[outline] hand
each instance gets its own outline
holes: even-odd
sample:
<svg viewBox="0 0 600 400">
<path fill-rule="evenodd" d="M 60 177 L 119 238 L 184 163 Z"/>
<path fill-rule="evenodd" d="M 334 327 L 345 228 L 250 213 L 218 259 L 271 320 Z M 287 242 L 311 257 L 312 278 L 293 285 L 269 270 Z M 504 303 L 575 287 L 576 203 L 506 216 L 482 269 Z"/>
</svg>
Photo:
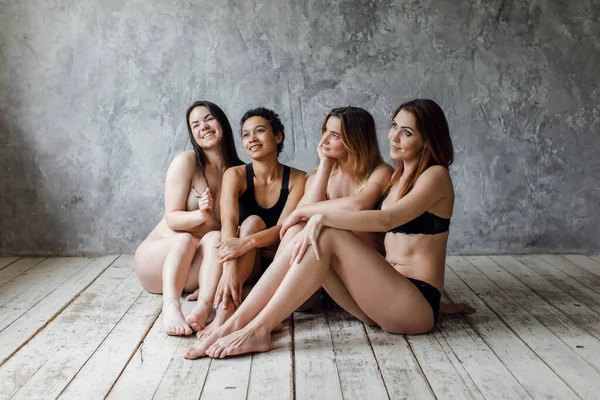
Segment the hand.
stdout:
<svg viewBox="0 0 600 400">
<path fill-rule="evenodd" d="M 281 240 L 284 236 L 288 229 L 295 225 L 299 223 L 307 220 L 307 218 L 301 215 L 301 213 L 299 209 L 297 209 L 292 212 L 287 217 L 282 224 L 279 235 Z"/>
<path fill-rule="evenodd" d="M 214 302 L 214 307 L 218 308 L 221 304 L 223 309 L 227 309 L 231 301 L 236 308 L 241 304 L 243 283 L 240 278 L 237 269 L 237 265 L 223 268 L 223 272 L 216 291 Z"/>
<path fill-rule="evenodd" d="M 207 187 L 203 193 L 202 193 L 198 199 L 199 209 L 202 211 L 208 211 L 212 213 L 214 202 L 210 189 Z"/>
<path fill-rule="evenodd" d="M 317 150 L 320 161 L 320 167 L 328 168 L 329 169 L 333 168 L 335 161 L 333 158 L 328 157 L 323 154 L 322 147 L 323 143 L 320 140 Z"/>
<path fill-rule="evenodd" d="M 234 237 L 223 240 L 215 246 L 218 250 L 218 262 L 222 264 L 227 261 L 237 258 L 251 250 L 250 244 L 248 240 Z"/>
<path fill-rule="evenodd" d="M 320 214 L 315 214 L 309 219 L 307 224 L 301 234 L 301 238 L 296 243 L 291 259 L 290 265 L 300 262 L 309 246 L 312 246 L 317 260 L 320 260 L 320 256 L 317 241 L 319 235 L 324 225 L 323 222 L 323 216 Z"/>
</svg>

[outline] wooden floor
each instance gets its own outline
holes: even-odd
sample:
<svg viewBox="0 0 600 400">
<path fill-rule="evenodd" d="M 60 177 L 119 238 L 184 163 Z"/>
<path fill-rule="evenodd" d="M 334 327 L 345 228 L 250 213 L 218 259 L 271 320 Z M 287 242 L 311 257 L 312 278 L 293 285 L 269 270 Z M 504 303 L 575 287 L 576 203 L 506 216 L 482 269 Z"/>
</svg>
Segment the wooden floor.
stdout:
<svg viewBox="0 0 600 400">
<path fill-rule="evenodd" d="M 478 399 L 569 398 L 599 399 L 600 395 L 600 256 L 562 255 L 448 257 L 446 276 L 446 301 L 472 303 L 479 311 L 471 316 L 441 317 L 437 328 L 431 334 L 415 336 L 390 335 L 364 325 L 336 308 L 321 314 L 296 314 L 274 338 L 275 346 L 272 352 L 222 360 L 203 359 L 192 361 L 181 358 L 192 338 L 169 337 L 161 332 L 161 297 L 143 292 L 133 272 L 131 255 L 92 258 L 0 258 L 0 399 L 60 398 L 172 399 L 299 399 L 474 398 Z M 194 305 L 184 301 L 184 310 Z"/>
</svg>

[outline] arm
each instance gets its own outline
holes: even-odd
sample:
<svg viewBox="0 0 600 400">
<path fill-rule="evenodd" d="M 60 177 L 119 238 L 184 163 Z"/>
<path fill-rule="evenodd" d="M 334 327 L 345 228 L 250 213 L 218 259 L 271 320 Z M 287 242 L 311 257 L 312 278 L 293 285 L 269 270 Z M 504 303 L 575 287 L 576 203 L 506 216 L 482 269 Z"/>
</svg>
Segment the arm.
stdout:
<svg viewBox="0 0 600 400">
<path fill-rule="evenodd" d="M 276 244 L 280 241 L 279 235 L 283 221 L 287 218 L 290 213 L 295 209 L 299 202 L 303 197 L 306 181 L 306 176 L 299 171 L 295 178 L 291 179 L 292 183 L 289 195 L 283 210 L 278 220 L 277 225 L 265 230 L 246 237 L 249 246 L 249 250 L 255 248 L 267 247 Z"/>
<path fill-rule="evenodd" d="M 452 185 L 447 168 L 438 166 L 428 168 L 418 179 L 414 187 L 407 195 L 393 203 L 387 210 L 371 210 L 355 212 L 339 212 L 321 215 L 321 225 L 339 229 L 363 232 L 385 232 L 395 227 L 408 222 L 419 216 L 452 192 Z"/>
<path fill-rule="evenodd" d="M 364 188 L 359 193 L 345 197 L 331 200 L 327 200 L 312 204 L 306 204 L 298 207 L 296 212 L 304 218 L 309 218 L 316 213 L 325 214 L 335 212 L 342 210 L 351 211 L 368 210 L 373 208 L 380 199 L 391 178 L 392 170 L 390 166 L 386 164 L 380 164 L 373 172 L 369 178 Z"/>
<path fill-rule="evenodd" d="M 186 203 L 196 166 L 194 153 L 186 152 L 177 156 L 172 162 L 168 170 L 165 182 L 165 217 L 168 227 L 173 230 L 190 232 L 199 226 L 210 220 L 212 217 L 210 210 L 204 210 L 186 211 Z"/>
<path fill-rule="evenodd" d="M 317 170 L 310 173 L 308 177 L 308 181 L 306 181 L 304 194 L 298 205 L 301 206 L 327 200 L 327 196 L 326 192 L 329 178 L 333 167 L 333 162 L 326 163 L 322 161 Z"/>
<path fill-rule="evenodd" d="M 244 181 L 243 177 L 240 173 L 241 170 L 237 167 L 227 169 L 223 176 L 220 202 L 221 216 L 221 241 L 237 236 L 237 231 L 239 223 L 239 197 L 242 190 Z"/>
<path fill-rule="evenodd" d="M 242 255 L 255 248 L 261 248 L 270 246 L 276 244 L 280 241 L 279 236 L 282 223 L 298 204 L 303 195 L 306 181 L 306 175 L 302 171 L 292 170 L 290 181 L 290 191 L 285 205 L 276 225 L 272 227 L 248 236 L 230 241 L 229 245 L 222 242 L 223 246 L 219 254 L 219 262 L 225 263 Z M 235 240 L 240 241 L 234 244 Z"/>
</svg>

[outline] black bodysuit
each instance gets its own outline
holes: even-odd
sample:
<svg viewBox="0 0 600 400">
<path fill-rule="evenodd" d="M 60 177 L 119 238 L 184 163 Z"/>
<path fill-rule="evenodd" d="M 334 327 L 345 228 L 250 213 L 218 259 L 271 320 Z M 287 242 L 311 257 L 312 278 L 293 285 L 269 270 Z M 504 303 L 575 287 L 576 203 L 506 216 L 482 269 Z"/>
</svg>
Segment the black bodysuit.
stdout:
<svg viewBox="0 0 600 400">
<path fill-rule="evenodd" d="M 266 209 L 261 207 L 256 201 L 254 187 L 254 173 L 252 163 L 246 164 L 246 181 L 247 187 L 244 193 L 238 198 L 239 208 L 239 225 L 251 215 L 255 215 L 261 218 L 269 229 L 276 225 L 286 204 L 289 194 L 289 187 L 290 167 L 284 165 L 282 184 L 279 199 L 273 207 Z"/>
</svg>

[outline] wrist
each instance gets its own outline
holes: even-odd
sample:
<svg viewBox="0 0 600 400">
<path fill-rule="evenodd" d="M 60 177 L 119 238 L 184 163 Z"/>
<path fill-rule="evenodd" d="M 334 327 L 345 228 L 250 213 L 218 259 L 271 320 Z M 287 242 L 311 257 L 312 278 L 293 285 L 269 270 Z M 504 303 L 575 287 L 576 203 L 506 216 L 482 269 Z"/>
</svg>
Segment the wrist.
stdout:
<svg viewBox="0 0 600 400">
<path fill-rule="evenodd" d="M 247 252 L 255 248 L 256 246 L 256 240 L 254 237 L 254 235 L 250 235 L 243 238 L 243 242 Z"/>
</svg>

